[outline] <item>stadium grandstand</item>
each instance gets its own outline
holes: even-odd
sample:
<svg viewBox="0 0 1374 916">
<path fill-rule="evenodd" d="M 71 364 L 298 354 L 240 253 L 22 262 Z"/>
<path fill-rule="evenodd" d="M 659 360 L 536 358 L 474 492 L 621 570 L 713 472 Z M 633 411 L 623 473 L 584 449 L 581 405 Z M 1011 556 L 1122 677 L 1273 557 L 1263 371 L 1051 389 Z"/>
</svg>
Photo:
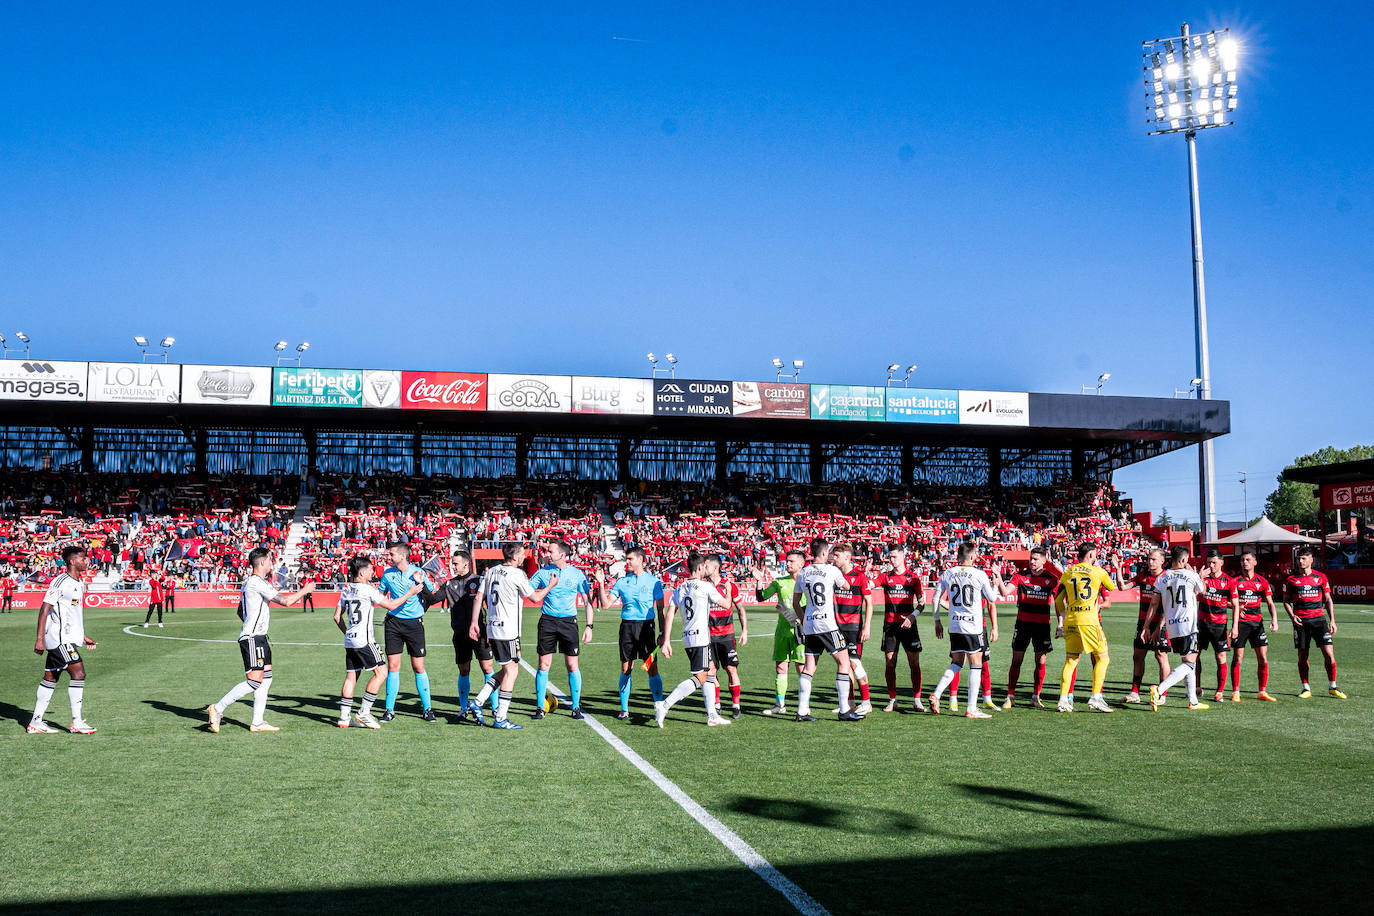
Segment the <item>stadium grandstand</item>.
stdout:
<svg viewBox="0 0 1374 916">
<path fill-rule="evenodd" d="M 693 546 L 717 548 L 729 573 L 744 586 L 814 535 L 852 542 L 866 562 L 879 563 L 886 546 L 905 544 L 922 574 L 933 580 L 961 540 L 979 543 L 986 563 L 1010 568 L 1037 544 L 1060 560 L 1077 541 L 1093 538 L 1128 563 L 1169 534 L 1152 528 L 1110 484 L 1113 470 L 1229 432 L 1229 403 L 1216 401 L 763 382 L 517 376 L 474 373 L 12 361 L 0 366 L 7 425 L 0 427 L 0 569 L 33 588 L 52 576 L 61 545 L 77 539 L 93 546 L 95 587 L 140 590 L 156 575 L 189 590 L 234 587 L 248 549 L 262 544 L 278 549 L 287 577 L 338 584 L 347 557 L 400 539 L 423 546 L 428 557 L 463 545 L 488 560 L 505 541 L 567 541 L 586 571 L 615 566 L 630 543 L 646 547 L 653 567 L 669 571 Z"/>
</svg>

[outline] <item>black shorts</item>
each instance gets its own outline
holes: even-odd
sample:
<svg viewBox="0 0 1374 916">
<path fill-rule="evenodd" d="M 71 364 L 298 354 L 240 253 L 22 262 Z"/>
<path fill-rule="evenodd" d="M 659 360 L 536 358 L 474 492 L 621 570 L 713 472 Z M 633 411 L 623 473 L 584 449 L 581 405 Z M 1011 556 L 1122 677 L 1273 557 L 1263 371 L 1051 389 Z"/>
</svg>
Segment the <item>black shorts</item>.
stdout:
<svg viewBox="0 0 1374 916">
<path fill-rule="evenodd" d="M 1194 654 L 1199 651 L 1198 640 L 1198 635 L 1194 633 L 1186 636 L 1176 637 L 1169 637 L 1168 642 L 1171 649 L 1174 653 L 1183 656 Z"/>
<path fill-rule="evenodd" d="M 266 636 L 252 636 L 241 638 L 239 642 L 245 671 L 261 671 L 272 665 L 272 655 L 269 641 Z"/>
<path fill-rule="evenodd" d="M 690 671 L 693 675 L 710 670 L 712 658 L 712 650 L 710 644 L 698 647 L 686 647 L 685 649 L 689 663 Z"/>
<path fill-rule="evenodd" d="M 839 632 L 844 638 L 851 659 L 861 661 L 863 645 L 859 638 L 861 630 L 860 626 L 856 624 L 839 624 Z"/>
<path fill-rule="evenodd" d="M 803 636 L 804 651 L 805 656 L 819 656 L 823 654 L 837 655 L 846 650 L 847 645 L 841 631 L 831 631 L 822 633 L 806 635 Z"/>
<path fill-rule="evenodd" d="M 1243 621 L 1238 623 L 1237 637 L 1231 641 L 1231 649 L 1239 649 L 1248 646 L 1257 649 L 1268 646 L 1267 634 L 1263 620 L 1256 622 L 1249 622 Z"/>
<path fill-rule="evenodd" d="M 1133 649 L 1161 652 L 1166 653 L 1170 651 L 1170 643 L 1165 628 L 1161 626 L 1158 630 L 1154 641 L 1151 645 L 1144 642 L 1141 635 L 1146 621 L 1138 618 L 1133 645 Z"/>
<path fill-rule="evenodd" d="M 884 623 L 880 648 L 885 653 L 896 652 L 899 647 L 908 652 L 918 653 L 922 651 L 922 646 L 917 627 L 914 619 L 910 627 L 904 628 L 899 620 Z"/>
<path fill-rule="evenodd" d="M 55 672 L 61 671 L 72 665 L 78 664 L 82 662 L 78 647 L 72 644 L 63 644 L 55 648 L 46 651 L 44 671 Z"/>
<path fill-rule="evenodd" d="M 423 618 L 400 618 L 393 615 L 387 615 L 384 620 L 384 642 L 385 652 L 388 656 L 399 655 L 404 651 L 414 658 L 423 658 L 426 653 L 426 645 Z"/>
<path fill-rule="evenodd" d="M 655 622 L 651 620 L 621 620 L 618 639 L 621 662 L 631 662 L 649 658 L 656 648 L 656 639 Z"/>
<path fill-rule="evenodd" d="M 469 664 L 474 656 L 480 661 L 490 661 L 493 657 L 493 652 L 489 639 L 484 635 L 480 635 L 476 642 L 470 639 L 466 630 L 460 631 L 455 630 L 453 634 L 453 645 L 455 652 L 455 660 L 458 665 L 464 665 Z"/>
<path fill-rule="evenodd" d="M 491 655 L 500 666 L 513 662 L 519 662 L 520 642 L 519 638 L 508 640 L 490 640 L 490 647 Z"/>
<path fill-rule="evenodd" d="M 1333 642 L 1327 618 L 1323 616 L 1310 618 L 1299 618 L 1301 623 L 1294 626 L 1294 644 L 1296 649 L 1306 650 L 1313 644 L 1320 646 L 1331 646 Z"/>
<path fill-rule="evenodd" d="M 537 654 L 541 656 L 557 652 L 570 657 L 578 657 L 580 650 L 576 618 L 572 617 L 554 617 L 547 614 L 541 614 L 537 628 Z"/>
<path fill-rule="evenodd" d="M 1227 652 L 1230 645 L 1227 625 L 1198 621 L 1198 639 L 1199 651 L 1206 651 L 1210 646 L 1216 653 Z"/>
<path fill-rule="evenodd" d="M 983 652 L 984 648 L 985 634 L 966 634 L 950 632 L 950 654 L 961 653 Z"/>
<path fill-rule="evenodd" d="M 713 636 L 709 639 L 712 656 L 718 668 L 739 667 L 739 658 L 734 634 L 720 636 Z"/>
<path fill-rule="evenodd" d="M 1017 652 L 1024 652 L 1028 646 L 1033 646 L 1034 652 L 1040 654 L 1051 652 L 1053 648 L 1051 626 L 1049 622 L 1027 621 L 1017 619 L 1014 625 L 1012 643 L 1012 651 Z"/>
<path fill-rule="evenodd" d="M 387 664 L 380 648 L 374 643 L 365 647 L 357 648 L 345 647 L 345 665 L 346 671 L 355 672 L 374 669 Z"/>
</svg>

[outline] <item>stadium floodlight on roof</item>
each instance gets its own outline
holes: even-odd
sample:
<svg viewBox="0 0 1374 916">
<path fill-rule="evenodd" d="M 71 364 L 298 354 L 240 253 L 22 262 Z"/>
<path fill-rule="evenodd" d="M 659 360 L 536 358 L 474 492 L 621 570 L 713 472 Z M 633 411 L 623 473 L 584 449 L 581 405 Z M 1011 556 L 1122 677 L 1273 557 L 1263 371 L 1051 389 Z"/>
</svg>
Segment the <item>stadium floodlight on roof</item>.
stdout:
<svg viewBox="0 0 1374 916">
<path fill-rule="evenodd" d="M 175 344 L 175 338 L 171 336 L 165 336 L 160 342 L 159 346 L 165 349 L 169 348 Z"/>
<path fill-rule="evenodd" d="M 136 345 L 141 348 L 145 348 L 150 344 L 146 337 L 139 335 L 133 337 L 133 339 Z"/>
<path fill-rule="evenodd" d="M 286 349 L 288 345 L 288 342 L 284 340 L 280 340 L 275 343 L 274 348 L 275 351 L 280 352 Z"/>
<path fill-rule="evenodd" d="M 775 357 L 771 361 L 772 366 L 776 369 L 782 369 L 784 365 L 783 361 L 779 358 Z"/>
<path fill-rule="evenodd" d="M 1191 220 L 1196 366 L 1201 383 L 1196 389 L 1198 399 L 1211 399 L 1211 383 L 1196 155 L 1196 131 L 1235 123 L 1228 119 L 1237 105 L 1237 75 L 1240 47 L 1227 29 L 1192 34 L 1185 22 L 1178 37 L 1154 39 L 1142 43 L 1149 134 L 1184 133 L 1188 158 Z M 1217 539 L 1212 441 L 1207 439 L 1199 444 L 1199 499 L 1201 526 L 1205 541 Z"/>
<path fill-rule="evenodd" d="M 1185 27 L 1181 36 L 1142 42 L 1147 119 L 1151 134 L 1186 132 L 1232 124 L 1229 118 L 1237 104 L 1237 72 L 1239 45 L 1226 29 L 1190 34 Z"/>
</svg>

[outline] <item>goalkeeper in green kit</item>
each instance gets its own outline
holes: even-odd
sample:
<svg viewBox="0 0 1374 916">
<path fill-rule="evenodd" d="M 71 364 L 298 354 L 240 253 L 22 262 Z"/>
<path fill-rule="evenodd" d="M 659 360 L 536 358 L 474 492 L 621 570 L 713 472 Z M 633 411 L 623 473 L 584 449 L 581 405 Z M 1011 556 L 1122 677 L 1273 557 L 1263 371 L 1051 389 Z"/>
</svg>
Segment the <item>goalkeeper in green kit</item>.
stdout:
<svg viewBox="0 0 1374 916">
<path fill-rule="evenodd" d="M 774 706 L 763 711 L 763 715 L 779 715 L 786 712 L 785 699 L 787 691 L 789 663 L 799 672 L 805 660 L 804 649 L 799 632 L 799 621 L 793 609 L 793 596 L 799 572 L 806 566 L 806 555 L 797 549 L 786 554 L 785 563 L 786 575 L 772 580 L 757 596 L 761 604 L 771 597 L 775 599 L 779 615 L 774 635 L 773 658 L 776 665 L 776 701 Z M 759 581 L 763 580 L 764 572 L 761 567 L 755 571 Z"/>
</svg>

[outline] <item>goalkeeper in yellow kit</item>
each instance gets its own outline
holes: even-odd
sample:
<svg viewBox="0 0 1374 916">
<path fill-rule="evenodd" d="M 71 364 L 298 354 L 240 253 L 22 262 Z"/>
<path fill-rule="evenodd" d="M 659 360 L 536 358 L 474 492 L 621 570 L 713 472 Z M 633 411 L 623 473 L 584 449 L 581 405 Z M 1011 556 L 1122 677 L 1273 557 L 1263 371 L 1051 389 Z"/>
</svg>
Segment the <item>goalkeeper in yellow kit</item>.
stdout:
<svg viewBox="0 0 1374 916">
<path fill-rule="evenodd" d="M 1103 596 L 1114 588 L 1110 575 L 1096 564 L 1097 552 L 1094 545 L 1085 542 L 1077 550 L 1077 562 L 1065 570 L 1060 580 L 1055 602 L 1064 615 L 1064 641 L 1066 657 L 1061 674 L 1061 693 L 1057 708 L 1061 712 L 1073 712 L 1072 686 L 1080 655 L 1085 652 L 1089 653 L 1093 663 L 1092 692 L 1087 706 L 1094 711 L 1108 713 L 1113 711 L 1102 696 L 1109 659 L 1106 637 L 1101 625 L 1100 606 Z"/>
</svg>

